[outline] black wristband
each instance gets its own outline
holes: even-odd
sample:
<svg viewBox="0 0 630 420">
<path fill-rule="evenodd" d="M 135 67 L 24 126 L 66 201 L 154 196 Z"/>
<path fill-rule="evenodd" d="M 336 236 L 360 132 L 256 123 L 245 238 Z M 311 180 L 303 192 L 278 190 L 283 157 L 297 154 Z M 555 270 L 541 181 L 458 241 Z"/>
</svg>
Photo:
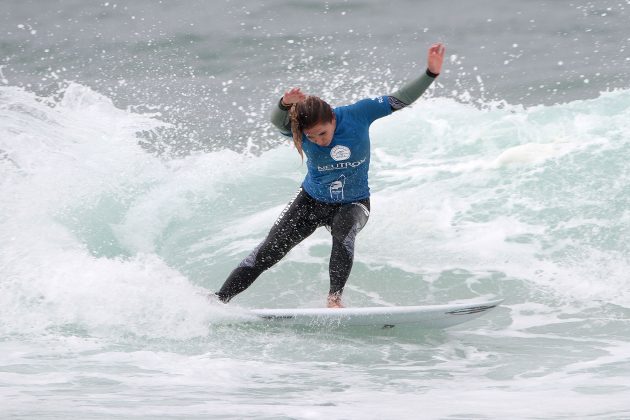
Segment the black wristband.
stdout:
<svg viewBox="0 0 630 420">
<path fill-rule="evenodd" d="M 426 72 L 427 76 L 434 78 L 436 78 L 439 74 L 438 72 L 437 74 L 432 72 L 427 68 Z"/>
<path fill-rule="evenodd" d="M 282 101 L 282 97 L 281 97 L 278 103 L 279 108 L 284 111 L 288 111 L 291 107 L 289 106 L 285 106 Z"/>
</svg>

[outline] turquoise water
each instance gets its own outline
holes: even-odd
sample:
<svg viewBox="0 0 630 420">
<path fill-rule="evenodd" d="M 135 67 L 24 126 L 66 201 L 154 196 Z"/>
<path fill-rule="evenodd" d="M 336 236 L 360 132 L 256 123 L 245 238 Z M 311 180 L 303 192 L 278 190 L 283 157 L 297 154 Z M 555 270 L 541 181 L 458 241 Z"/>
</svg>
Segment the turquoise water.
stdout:
<svg viewBox="0 0 630 420">
<path fill-rule="evenodd" d="M 505 9 L 486 4 L 443 21 L 427 20 L 418 29 L 399 11 L 418 7 L 403 1 L 389 8 L 368 3 L 289 6 L 280 1 L 254 7 L 231 1 L 216 26 L 202 26 L 180 2 L 162 7 L 103 4 L 78 10 L 74 3 L 58 2 L 54 12 L 36 14 L 37 2 L 3 4 L 3 19 L 13 23 L 4 42 L 0 101 L 0 418 L 137 418 L 380 419 L 384 418 L 489 419 L 630 418 L 630 211 L 630 91 L 624 75 L 627 35 L 615 26 L 628 15 L 623 5 L 535 4 L 528 9 L 507 1 Z M 286 74 L 342 104 L 356 95 L 378 94 L 412 70 L 392 64 L 388 71 L 373 71 L 379 52 L 409 63 L 411 48 L 405 34 L 423 44 L 440 37 L 450 42 L 449 73 L 418 103 L 372 125 L 372 215 L 357 243 L 355 265 L 344 296 L 351 306 L 431 304 L 502 297 L 505 304 L 477 320 L 445 330 L 347 328 L 334 330 L 275 327 L 246 323 L 248 307 L 322 307 L 328 286 L 329 232 L 318 231 L 227 306 L 207 302 L 206 293 L 219 287 L 233 267 L 259 242 L 300 184 L 306 169 L 295 150 L 272 131 L 265 114 L 284 85 L 277 80 Z M 140 74 L 169 69 L 149 66 L 156 58 L 150 50 L 138 50 L 128 25 L 117 26 L 123 17 L 155 26 L 156 38 L 176 40 L 176 53 L 205 46 L 220 53 L 174 63 L 176 77 L 148 81 L 130 71 L 122 84 L 111 68 L 109 37 L 82 39 L 79 50 L 63 49 L 67 19 L 84 28 L 98 15 L 101 31 L 119 41 L 121 68 L 132 64 L 125 58 L 135 50 Z M 228 37 L 230 26 L 249 25 L 261 17 L 256 41 L 309 59 L 299 48 L 313 45 L 312 73 L 298 73 L 270 47 L 242 61 L 259 64 L 258 72 L 235 69 L 239 53 L 223 43 L 252 41 L 242 33 Z M 78 53 L 86 62 L 48 85 L 35 47 L 48 43 L 60 49 L 49 60 L 69 64 Z M 308 22 L 288 43 L 290 28 L 271 32 L 284 12 L 303 16 L 335 15 L 320 27 Z M 469 74 L 480 58 L 461 59 L 463 46 L 492 44 L 497 49 L 481 50 L 497 77 L 478 80 Z M 559 51 L 550 64 L 536 42 L 541 33 L 559 35 L 546 45 Z M 487 20 L 512 23 L 512 33 L 488 34 Z M 367 54 L 369 44 L 346 30 L 372 34 L 378 52 Z M 551 19 L 563 12 L 575 17 L 573 30 Z M 198 82 L 208 61 L 217 64 L 213 78 Z M 510 49 L 522 49 L 525 58 L 502 64 Z M 535 57 L 547 68 L 543 75 L 527 70 Z M 409 31 L 400 33 L 395 25 L 377 25 L 372 14 L 386 22 L 398 22 Z M 320 60 L 332 51 L 345 57 L 330 64 Z M 108 51 L 101 62 L 90 52 L 95 45 Z M 200 74 L 195 79 L 180 72 L 182 63 Z M 611 64 L 605 68 L 595 65 L 597 53 Z M 335 77 L 325 78 L 328 64 L 338 70 Z M 437 16 L 444 6 L 434 6 L 426 16 Z M 387 48 L 388 36 L 395 36 L 397 48 Z M 567 89 L 554 94 L 555 79 Z M 499 74 L 523 75 L 507 82 Z M 596 54 L 588 40 L 602 47 Z"/>
<path fill-rule="evenodd" d="M 173 159 L 156 158 L 139 146 L 135 132 L 158 129 L 159 118 L 117 109 L 107 97 L 75 83 L 58 102 L 11 87 L 0 88 L 3 148 L 1 236 L 5 239 L 0 256 L 3 275 L 0 298 L 3 412 L 10 417 L 150 418 L 155 417 L 359 418 L 414 417 L 420 409 L 427 418 L 499 418 L 627 417 L 630 285 L 628 278 L 628 134 L 630 92 L 621 91 L 557 106 L 478 108 L 441 97 L 428 100 L 373 125 L 373 214 L 358 243 L 356 264 L 345 296 L 349 305 L 441 303 L 483 297 L 504 296 L 506 304 L 479 320 L 443 331 L 354 329 L 335 331 L 225 325 L 245 318 L 244 307 L 322 306 L 327 286 L 328 232 L 320 230 L 227 307 L 207 303 L 205 289 L 214 289 L 265 233 L 306 170 L 288 144 L 254 156 L 225 150 Z"/>
</svg>

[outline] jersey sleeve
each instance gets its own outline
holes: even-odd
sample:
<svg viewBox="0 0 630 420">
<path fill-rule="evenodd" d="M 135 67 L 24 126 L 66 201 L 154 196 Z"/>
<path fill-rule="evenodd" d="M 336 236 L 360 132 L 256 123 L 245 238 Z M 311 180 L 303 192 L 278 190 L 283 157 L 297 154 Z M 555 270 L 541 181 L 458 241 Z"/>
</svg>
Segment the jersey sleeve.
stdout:
<svg viewBox="0 0 630 420">
<path fill-rule="evenodd" d="M 435 80 L 438 75 L 433 73 L 427 68 L 426 72 L 419 77 L 407 83 L 397 91 L 389 95 L 389 98 L 392 103 L 392 108 L 395 110 L 400 109 L 411 104 L 420 97 Z"/>
<path fill-rule="evenodd" d="M 356 115 L 364 119 L 369 124 L 380 118 L 384 117 L 393 113 L 387 96 L 381 96 L 369 99 L 363 99 L 348 107 L 352 110 L 352 112 Z"/>
<path fill-rule="evenodd" d="M 289 108 L 282 105 L 281 98 L 275 107 L 273 107 L 271 112 L 270 119 L 271 123 L 277 128 L 278 128 L 281 134 L 288 137 L 292 137 L 291 122 L 290 124 L 289 111 L 288 113 Z"/>
</svg>

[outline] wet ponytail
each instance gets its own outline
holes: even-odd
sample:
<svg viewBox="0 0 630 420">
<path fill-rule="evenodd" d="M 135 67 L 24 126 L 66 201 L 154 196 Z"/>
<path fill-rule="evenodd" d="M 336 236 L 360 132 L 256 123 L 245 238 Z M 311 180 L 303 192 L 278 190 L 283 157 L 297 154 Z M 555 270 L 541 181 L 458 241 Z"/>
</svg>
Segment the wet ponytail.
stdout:
<svg viewBox="0 0 630 420">
<path fill-rule="evenodd" d="M 303 156 L 302 141 L 303 134 L 298 118 L 297 104 L 293 104 L 290 109 L 289 112 L 293 142 L 303 161 Z"/>
<path fill-rule="evenodd" d="M 320 123 L 327 123 L 333 121 L 334 115 L 331 106 L 320 98 L 313 96 L 308 96 L 305 100 L 292 105 L 289 111 L 293 141 L 296 148 L 302 159 L 304 158 L 302 145 L 303 131 L 308 129 Z"/>
</svg>

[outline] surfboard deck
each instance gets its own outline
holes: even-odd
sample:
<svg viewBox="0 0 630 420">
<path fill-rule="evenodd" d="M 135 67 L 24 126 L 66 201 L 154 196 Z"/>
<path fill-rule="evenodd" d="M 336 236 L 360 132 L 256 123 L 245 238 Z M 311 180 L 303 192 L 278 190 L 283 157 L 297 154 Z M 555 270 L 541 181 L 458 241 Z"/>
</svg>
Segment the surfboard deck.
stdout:
<svg viewBox="0 0 630 420">
<path fill-rule="evenodd" d="M 412 324 L 425 328 L 445 328 L 472 320 L 486 313 L 500 304 L 503 299 L 482 302 L 418 306 L 366 307 L 334 308 L 300 308 L 278 309 L 258 309 L 250 310 L 250 313 L 265 321 L 290 325 L 319 326 L 378 326 L 388 328 L 398 325 Z"/>
</svg>

